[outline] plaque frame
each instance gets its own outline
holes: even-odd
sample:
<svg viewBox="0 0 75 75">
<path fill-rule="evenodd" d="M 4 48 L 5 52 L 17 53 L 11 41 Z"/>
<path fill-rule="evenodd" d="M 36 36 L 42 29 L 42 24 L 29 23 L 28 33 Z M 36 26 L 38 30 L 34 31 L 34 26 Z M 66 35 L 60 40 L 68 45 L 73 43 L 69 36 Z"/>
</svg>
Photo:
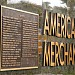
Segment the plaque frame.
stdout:
<svg viewBox="0 0 75 75">
<path fill-rule="evenodd" d="M 38 68 L 38 65 L 33 67 L 24 67 L 14 68 L 10 68 L 2 69 L 1 67 L 1 63 L 2 59 L 1 61 L 2 48 L 2 15 L 3 11 L 2 13 L 2 8 L 4 8 L 17 11 L 20 12 L 27 13 L 33 15 L 38 16 L 38 28 L 39 26 L 39 15 L 31 12 L 21 10 L 13 8 L 0 5 L 0 12 L 1 10 L 0 14 L 0 18 L 1 16 L 0 21 L 1 24 L 0 29 L 1 29 L 0 32 L 0 37 L 1 35 L 0 40 L 0 50 L 1 48 L 0 53 L 0 71 L 5 71 L 14 70 L 18 70 L 31 69 Z M 37 59 L 39 60 L 39 58 Z M 39 61 L 37 62 L 39 63 Z M 38 53 L 37 52 L 37 54 L 38 54 Z"/>
</svg>

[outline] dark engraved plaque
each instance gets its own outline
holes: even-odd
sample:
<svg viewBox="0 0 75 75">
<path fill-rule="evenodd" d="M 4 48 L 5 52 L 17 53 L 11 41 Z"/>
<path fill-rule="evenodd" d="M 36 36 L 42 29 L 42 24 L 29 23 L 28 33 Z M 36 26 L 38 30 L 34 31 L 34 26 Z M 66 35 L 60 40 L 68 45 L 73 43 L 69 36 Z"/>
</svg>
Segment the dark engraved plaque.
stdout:
<svg viewBox="0 0 75 75">
<path fill-rule="evenodd" d="M 3 47 L 2 54 L 2 68 L 7 67 L 5 68 L 14 67 L 20 67 L 20 65 L 21 61 L 20 63 L 21 55 L 21 24 L 20 20 L 19 20 L 16 18 L 12 18 L 4 16 L 2 18 L 2 24 L 3 22 L 2 26 L 3 24 L 2 29 L 2 41 L 3 39 L 2 46 Z"/>
<path fill-rule="evenodd" d="M 1 70 L 10 70 L 25 69 L 34 68 L 38 68 L 38 14 L 36 14 L 24 11 L 11 8 L 3 6 L 1 6 L 1 10 L 2 8 L 1 12 L 2 16 L 1 14 Z"/>
<path fill-rule="evenodd" d="M 36 67 L 38 62 L 37 61 L 37 52 L 38 44 L 37 46 L 38 40 L 38 36 L 37 38 L 38 31 L 37 27 L 38 29 L 37 23 L 35 23 L 28 21 L 23 20 L 23 38 L 22 42 L 23 40 L 22 44 L 23 42 L 22 47 L 22 53 L 21 66 L 24 66 L 24 63 L 26 67 L 27 66 L 29 66 L 29 63 L 30 65 L 31 66 L 35 65 Z M 35 60 L 35 62 L 32 61 Z M 25 63 L 26 61 L 28 63 Z M 32 63 L 30 64 L 29 62 L 30 62 Z M 25 59 L 27 60 L 22 60 Z"/>
</svg>

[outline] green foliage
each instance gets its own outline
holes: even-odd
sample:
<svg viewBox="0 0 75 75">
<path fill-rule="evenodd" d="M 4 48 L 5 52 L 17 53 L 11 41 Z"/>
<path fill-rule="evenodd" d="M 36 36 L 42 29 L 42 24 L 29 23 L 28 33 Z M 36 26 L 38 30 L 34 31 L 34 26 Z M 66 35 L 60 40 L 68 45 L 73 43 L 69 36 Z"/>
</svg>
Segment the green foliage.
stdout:
<svg viewBox="0 0 75 75">
<path fill-rule="evenodd" d="M 7 0 L 0 0 L 0 5 L 6 5 L 7 4 Z"/>
<path fill-rule="evenodd" d="M 65 2 L 68 7 L 75 6 L 75 0 L 61 0 L 64 4 Z"/>
<path fill-rule="evenodd" d="M 60 0 L 63 2 L 61 3 L 66 3 L 67 5 L 67 0 Z"/>
<path fill-rule="evenodd" d="M 68 8 L 67 9 L 67 14 L 72 17 L 75 17 L 75 8 L 74 10 L 75 4 L 75 0 L 61 0 L 64 4 L 65 2 Z"/>
<path fill-rule="evenodd" d="M 43 2 L 43 9 L 49 9 L 51 7 L 49 6 L 50 2 Z"/>
<path fill-rule="evenodd" d="M 37 13 L 41 15 L 42 13 L 42 6 L 30 3 L 29 2 L 21 1 L 21 2 L 14 4 L 8 4 L 8 6 L 12 7 L 23 10 L 31 12 Z"/>
<path fill-rule="evenodd" d="M 56 13 L 60 13 L 66 15 L 67 13 L 67 8 L 59 7 L 55 6 L 53 9 L 53 12 Z"/>
</svg>

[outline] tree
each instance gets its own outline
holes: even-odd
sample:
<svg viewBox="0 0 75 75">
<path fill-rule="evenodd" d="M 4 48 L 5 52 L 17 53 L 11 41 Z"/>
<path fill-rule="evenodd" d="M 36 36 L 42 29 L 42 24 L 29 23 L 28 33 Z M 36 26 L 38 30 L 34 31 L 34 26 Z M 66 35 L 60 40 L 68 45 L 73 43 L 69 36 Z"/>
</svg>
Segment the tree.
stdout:
<svg viewBox="0 0 75 75">
<path fill-rule="evenodd" d="M 73 17 L 74 15 L 75 17 L 75 8 L 74 10 L 75 4 L 75 0 L 60 0 L 63 2 L 61 3 L 66 3 L 67 7 L 67 9 L 68 15 Z"/>
<path fill-rule="evenodd" d="M 63 2 L 61 3 L 66 3 L 67 5 L 67 0 L 60 0 Z"/>
<path fill-rule="evenodd" d="M 43 2 L 42 7 L 44 8 L 42 9 L 50 10 L 51 7 L 49 6 L 50 2 Z"/>
<path fill-rule="evenodd" d="M 60 0 L 63 2 L 61 3 L 66 3 L 66 4 L 68 7 L 75 6 L 75 0 Z"/>
<path fill-rule="evenodd" d="M 0 0 L 0 5 L 6 5 L 7 4 L 7 0 Z"/>
<path fill-rule="evenodd" d="M 67 14 L 66 11 L 67 13 L 67 8 L 65 7 L 66 8 L 55 6 L 53 8 L 53 12 L 56 13 Z"/>
</svg>

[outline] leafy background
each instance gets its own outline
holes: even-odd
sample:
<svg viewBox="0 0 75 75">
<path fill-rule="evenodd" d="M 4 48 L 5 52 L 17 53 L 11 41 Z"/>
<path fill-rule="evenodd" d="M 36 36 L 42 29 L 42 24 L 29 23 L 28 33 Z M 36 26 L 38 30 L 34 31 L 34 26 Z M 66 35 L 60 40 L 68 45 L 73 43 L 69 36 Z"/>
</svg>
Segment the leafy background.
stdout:
<svg viewBox="0 0 75 75">
<path fill-rule="evenodd" d="M 53 12 L 65 14 L 71 17 L 75 17 L 75 0 L 60 0 L 63 2 L 61 3 L 66 3 L 66 6 L 68 7 L 59 7 L 57 6 L 51 7 L 49 2 L 43 2 L 43 5 L 42 3 L 43 6 L 32 4 L 32 3 L 24 1 L 20 1 L 19 3 L 11 4 L 7 4 L 7 0 L 0 0 L 0 4 L 7 6 L 13 7 L 19 9 L 20 9 L 31 12 L 38 13 L 40 18 L 39 19 L 40 23 L 39 24 L 39 29 L 43 28 L 42 27 L 42 11 L 43 9 L 47 9 L 48 11 Z M 38 69 L 26 70 L 12 71 L 10 71 L 0 72 L 0 75 L 54 75 L 52 74 L 57 75 L 57 74 L 68 75 L 75 75 L 75 65 L 71 66 L 73 65 L 63 66 L 49 67 L 42 67 L 41 63 L 42 63 L 41 59 L 42 60 L 41 56 L 43 55 L 41 54 L 39 54 L 39 68 Z"/>
</svg>

